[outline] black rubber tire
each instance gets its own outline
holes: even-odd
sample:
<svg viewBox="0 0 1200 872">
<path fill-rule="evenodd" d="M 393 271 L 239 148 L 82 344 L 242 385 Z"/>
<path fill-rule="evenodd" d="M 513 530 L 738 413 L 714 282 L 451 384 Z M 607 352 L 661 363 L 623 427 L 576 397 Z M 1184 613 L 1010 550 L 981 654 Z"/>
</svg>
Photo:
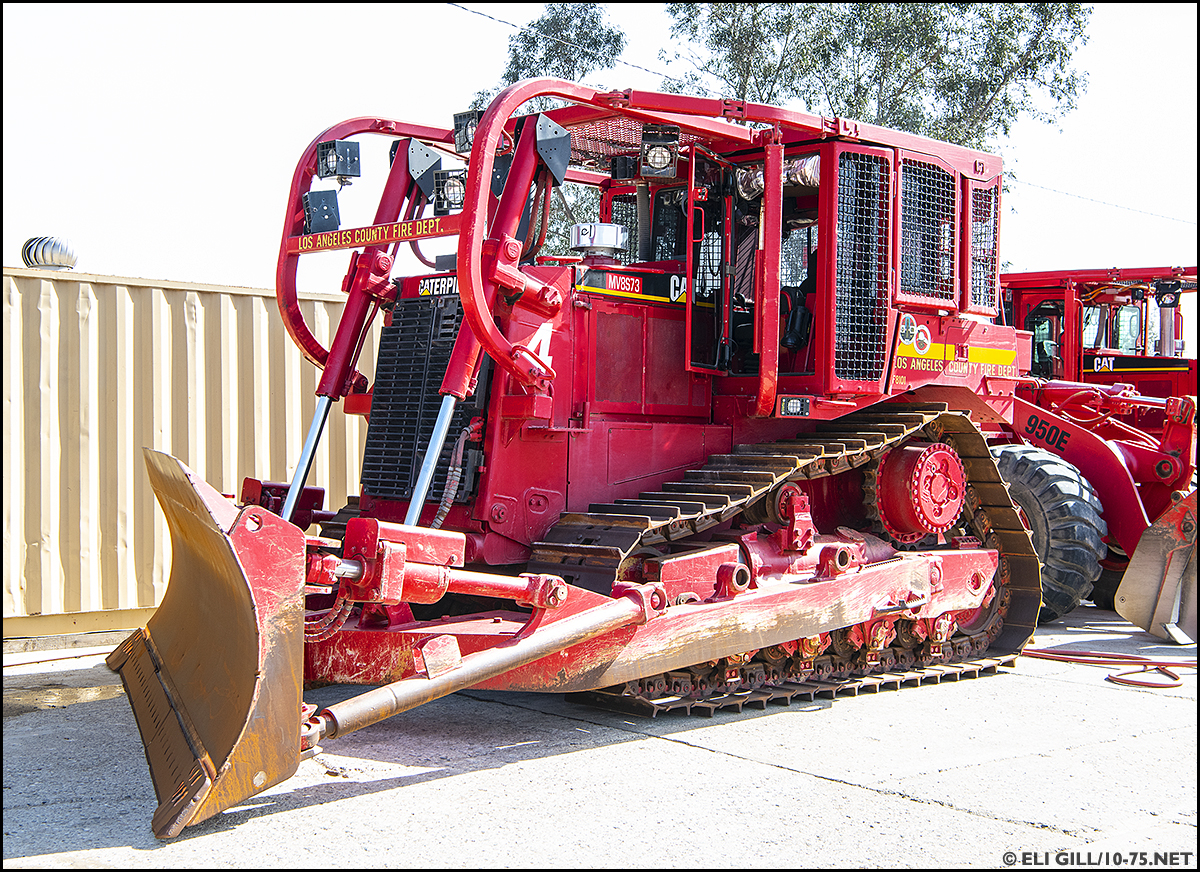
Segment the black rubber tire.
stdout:
<svg viewBox="0 0 1200 872">
<path fill-rule="evenodd" d="M 1102 567 L 1101 574 L 1094 584 L 1090 599 L 1096 607 L 1115 612 L 1115 595 L 1124 575 L 1124 571 L 1110 569 Z"/>
<path fill-rule="evenodd" d="M 1042 604 L 1037 623 L 1044 624 L 1062 617 L 1077 607 L 1090 593 L 1101 572 L 1100 560 L 1108 553 L 1104 541 L 1108 527 L 1101 516 L 1102 506 L 1094 489 L 1073 465 L 1043 449 L 1024 445 L 1002 445 L 991 449 L 1001 475 L 1007 484 L 1013 500 L 1022 510 L 1030 526 L 1034 547 L 1042 566 Z"/>
</svg>

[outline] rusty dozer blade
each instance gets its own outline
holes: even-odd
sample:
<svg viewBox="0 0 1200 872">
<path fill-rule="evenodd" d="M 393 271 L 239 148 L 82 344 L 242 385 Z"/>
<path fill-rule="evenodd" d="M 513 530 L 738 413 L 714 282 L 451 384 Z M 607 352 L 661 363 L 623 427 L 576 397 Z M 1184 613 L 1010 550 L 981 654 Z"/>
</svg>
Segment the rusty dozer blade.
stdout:
<svg viewBox="0 0 1200 872">
<path fill-rule="evenodd" d="M 172 838 L 188 825 L 202 821 L 291 776 L 299 766 L 303 645 L 303 593 L 306 537 L 301 529 L 256 506 L 239 509 L 173 456 L 147 449 L 145 455 L 149 479 L 170 527 L 173 555 L 171 576 L 163 601 L 147 624 L 124 641 L 106 660 L 110 668 L 120 673 L 141 734 L 159 805 L 151 825 L 158 838 Z"/>
<path fill-rule="evenodd" d="M 1116 611 L 1123 617 L 1161 639 L 1178 644 L 1190 644 L 1197 640 L 1197 570 L 1196 547 L 1197 517 L 1197 492 L 1192 490 L 1163 513 L 1156 522 L 1143 532 L 1115 596 Z"/>
</svg>

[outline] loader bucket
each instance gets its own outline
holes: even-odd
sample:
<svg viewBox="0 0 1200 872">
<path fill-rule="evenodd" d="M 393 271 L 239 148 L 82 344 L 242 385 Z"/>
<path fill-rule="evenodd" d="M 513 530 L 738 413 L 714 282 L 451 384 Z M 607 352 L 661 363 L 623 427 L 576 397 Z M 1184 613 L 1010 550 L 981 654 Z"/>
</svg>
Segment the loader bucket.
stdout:
<svg viewBox="0 0 1200 872">
<path fill-rule="evenodd" d="M 1189 644 L 1197 640 L 1197 561 L 1196 556 L 1197 492 L 1193 490 L 1166 510 L 1157 521 L 1143 532 L 1115 596 L 1116 611 L 1123 617 L 1161 639 L 1179 644 Z"/>
<path fill-rule="evenodd" d="M 306 537 L 301 529 L 256 506 L 239 509 L 171 455 L 145 450 L 149 479 L 169 524 L 173 553 L 171 577 L 163 601 L 147 624 L 124 641 L 106 660 L 110 668 L 120 673 L 139 728 L 159 804 L 151 825 L 159 839 L 177 835 L 183 827 L 203 820 L 293 775 L 299 763 L 303 642 L 303 593 Z"/>
</svg>

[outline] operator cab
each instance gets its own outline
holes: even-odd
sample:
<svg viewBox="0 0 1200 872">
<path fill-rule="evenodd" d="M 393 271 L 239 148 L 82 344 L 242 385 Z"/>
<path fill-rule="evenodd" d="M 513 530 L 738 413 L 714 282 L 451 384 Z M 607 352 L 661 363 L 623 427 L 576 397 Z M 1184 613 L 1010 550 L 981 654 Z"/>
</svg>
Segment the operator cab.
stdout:
<svg viewBox="0 0 1200 872">
<path fill-rule="evenodd" d="M 1059 301 L 1045 301 L 1032 310 L 1024 319 L 1023 328 L 1033 334 L 1030 372 L 1033 376 L 1043 378 L 1061 378 L 1064 374 L 1062 354 L 1063 322 L 1063 304 Z"/>
<path fill-rule="evenodd" d="M 602 209 L 604 220 L 629 228 L 630 251 L 620 259 L 628 266 L 660 270 L 686 279 L 689 370 L 719 375 L 758 375 L 759 355 L 754 351 L 755 287 L 760 261 L 764 183 L 762 165 L 739 166 L 701 148 L 692 148 L 680 161 L 680 174 L 688 173 L 687 181 L 614 185 Z M 781 374 L 813 374 L 815 366 L 812 337 L 816 300 L 817 228 L 819 156 L 811 154 L 786 158 L 779 273 L 780 321 L 778 338 Z M 672 299 L 683 298 L 684 285 L 673 285 Z"/>
</svg>

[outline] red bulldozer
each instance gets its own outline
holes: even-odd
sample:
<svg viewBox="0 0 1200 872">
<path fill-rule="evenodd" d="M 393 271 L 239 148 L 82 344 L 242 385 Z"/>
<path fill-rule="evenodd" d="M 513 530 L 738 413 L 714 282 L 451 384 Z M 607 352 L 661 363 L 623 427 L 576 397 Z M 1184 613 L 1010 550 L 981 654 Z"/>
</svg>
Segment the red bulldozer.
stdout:
<svg viewBox="0 0 1200 872">
<path fill-rule="evenodd" d="M 351 119 L 322 132 L 301 155 L 288 198 L 276 276 L 280 314 L 305 357 L 321 370 L 317 407 L 290 483 L 246 479 L 239 502 L 222 496 L 172 456 L 146 451 L 147 469 L 171 530 L 174 559 L 169 587 L 154 617 L 113 653 L 141 731 L 159 804 L 151 826 L 164 839 L 288 778 L 322 744 L 462 688 L 555 692 L 644 714 L 722 708 L 845 687 L 969 677 L 1013 662 L 1033 633 L 1042 601 L 1040 560 L 991 450 L 996 430 L 1025 428 L 1014 415 L 1031 362 L 1030 335 L 1002 322 L 998 252 L 1002 161 L 994 155 L 840 118 L 818 117 L 761 104 L 640 91 L 601 91 L 549 78 L 512 84 L 487 106 L 443 128 L 372 117 Z M 335 514 L 306 477 L 332 403 L 369 418 L 359 497 Z M 336 249 L 349 252 L 344 311 L 328 349 L 312 335 L 297 300 L 299 258 Z M 545 254 L 551 204 L 565 184 L 595 189 L 600 213 L 572 218 L 571 255 Z M 384 180 L 372 224 L 342 229 L 335 184 L 363 174 Z M 302 702 L 305 684 L 354 683 L 375 688 L 318 711 Z M 383 319 L 373 378 L 355 369 L 372 318 Z M 391 161 L 372 166 L 358 145 L 377 136 L 390 143 Z M 400 257 L 427 264 L 426 275 L 394 275 Z M 435 239 L 456 243 L 451 255 L 428 254 Z M 552 98 L 557 108 L 525 113 L 534 98 Z"/>
</svg>

